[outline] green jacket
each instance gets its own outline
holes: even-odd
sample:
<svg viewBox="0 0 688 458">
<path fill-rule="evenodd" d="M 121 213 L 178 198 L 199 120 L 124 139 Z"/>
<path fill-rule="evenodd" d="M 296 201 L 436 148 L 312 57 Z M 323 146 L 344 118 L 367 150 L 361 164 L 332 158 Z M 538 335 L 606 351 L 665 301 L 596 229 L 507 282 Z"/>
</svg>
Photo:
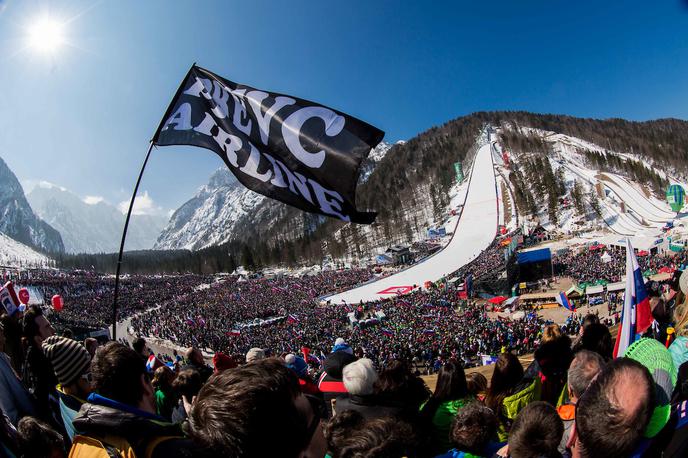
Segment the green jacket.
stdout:
<svg viewBox="0 0 688 458">
<path fill-rule="evenodd" d="M 522 409 L 530 403 L 536 401 L 540 400 L 541 388 L 541 380 L 536 376 L 528 385 L 511 395 L 504 398 L 502 405 L 502 420 L 506 418 L 507 422 L 501 421 L 497 432 L 499 441 L 506 441 L 508 437 L 508 431 L 507 424 L 510 425 Z"/>
<path fill-rule="evenodd" d="M 443 402 L 439 405 L 432 418 L 431 432 L 433 437 L 432 446 L 433 451 L 441 453 L 454 447 L 449 437 L 452 423 L 459 410 L 475 400 L 468 397 L 462 399 L 447 401 Z"/>
</svg>

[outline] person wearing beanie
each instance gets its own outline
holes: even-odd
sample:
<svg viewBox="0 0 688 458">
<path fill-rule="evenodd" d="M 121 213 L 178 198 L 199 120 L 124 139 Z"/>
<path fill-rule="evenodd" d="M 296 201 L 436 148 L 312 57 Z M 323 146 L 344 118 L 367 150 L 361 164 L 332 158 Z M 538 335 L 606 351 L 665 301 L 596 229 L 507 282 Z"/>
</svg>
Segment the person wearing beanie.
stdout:
<svg viewBox="0 0 688 458">
<path fill-rule="evenodd" d="M 637 361 L 648 369 L 655 383 L 655 406 L 649 423 L 644 433 L 644 437 L 653 438 L 661 431 L 668 422 L 671 414 L 671 407 L 670 402 L 677 379 L 677 372 L 670 353 L 663 345 L 654 339 L 642 338 L 632 344 L 624 353 L 624 357 Z"/>
<path fill-rule="evenodd" d="M 257 360 L 265 359 L 265 352 L 264 350 L 260 348 L 254 347 L 249 350 L 246 355 L 246 363 L 250 363 L 254 361 L 259 361 Z"/>
<path fill-rule="evenodd" d="M 231 369 L 237 367 L 237 365 L 233 358 L 221 352 L 216 352 L 212 360 L 214 368 L 214 375 L 225 370 Z"/>
<path fill-rule="evenodd" d="M 335 344 L 333 348 L 332 349 L 332 353 L 334 353 L 340 351 L 347 353 L 353 356 L 353 349 L 346 343 L 344 339 L 340 337 L 335 340 Z"/>
<path fill-rule="evenodd" d="M 316 395 L 320 395 L 320 391 L 308 374 L 308 365 L 304 359 L 291 353 L 285 356 L 285 365 L 297 375 L 301 391 L 305 394 Z"/>
<path fill-rule="evenodd" d="M 43 352 L 52 365 L 54 371 L 58 381 L 57 389 L 60 413 L 64 427 L 71 441 L 76 433 L 72 422 L 78 413 L 85 400 L 92 391 L 90 380 L 91 355 L 86 348 L 78 342 L 68 338 L 57 336 L 52 336 L 44 340 L 41 345 Z"/>
<path fill-rule="evenodd" d="M 331 406 L 333 400 L 340 398 L 345 398 L 349 396 L 348 392 L 343 381 L 343 370 L 345 366 L 357 360 L 353 355 L 345 351 L 335 351 L 326 357 L 323 363 L 323 367 L 324 371 L 318 379 L 318 388 L 323 394 L 327 405 Z M 332 408 L 327 408 L 328 416 L 332 414 Z"/>
</svg>

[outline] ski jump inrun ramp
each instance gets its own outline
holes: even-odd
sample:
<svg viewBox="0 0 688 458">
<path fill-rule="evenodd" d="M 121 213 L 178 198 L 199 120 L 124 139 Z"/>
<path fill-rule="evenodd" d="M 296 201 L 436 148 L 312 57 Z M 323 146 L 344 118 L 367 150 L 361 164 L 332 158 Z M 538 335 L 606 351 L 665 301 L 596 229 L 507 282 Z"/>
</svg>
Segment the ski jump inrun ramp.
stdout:
<svg viewBox="0 0 688 458">
<path fill-rule="evenodd" d="M 413 285 L 421 286 L 427 281 L 436 281 L 470 262 L 489 246 L 496 236 L 498 220 L 498 211 L 495 176 L 492 158 L 491 145 L 489 142 L 479 148 L 472 168 L 466 202 L 449 244 L 441 251 L 421 262 L 407 269 L 387 277 L 371 282 L 341 293 L 322 298 L 334 304 L 343 303 L 352 304 L 389 298 L 409 292 Z"/>
</svg>

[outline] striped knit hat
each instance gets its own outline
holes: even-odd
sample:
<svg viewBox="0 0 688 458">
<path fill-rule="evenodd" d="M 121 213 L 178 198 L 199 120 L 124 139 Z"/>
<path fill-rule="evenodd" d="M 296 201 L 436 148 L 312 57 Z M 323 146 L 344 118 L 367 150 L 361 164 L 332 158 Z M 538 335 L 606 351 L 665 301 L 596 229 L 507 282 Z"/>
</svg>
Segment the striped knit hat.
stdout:
<svg viewBox="0 0 688 458">
<path fill-rule="evenodd" d="M 51 363 L 59 383 L 63 386 L 76 382 L 80 376 L 88 372 L 90 368 L 91 358 L 86 348 L 77 341 L 63 337 L 57 336 L 51 336 L 42 343 L 42 349 L 45 355 Z"/>
</svg>

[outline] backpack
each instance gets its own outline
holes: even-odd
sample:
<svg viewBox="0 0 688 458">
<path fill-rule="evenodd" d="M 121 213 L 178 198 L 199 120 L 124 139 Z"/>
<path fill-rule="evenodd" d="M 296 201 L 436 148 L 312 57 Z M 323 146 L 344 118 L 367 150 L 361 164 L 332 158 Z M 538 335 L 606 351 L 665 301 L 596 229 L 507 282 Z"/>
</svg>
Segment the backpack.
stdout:
<svg viewBox="0 0 688 458">
<path fill-rule="evenodd" d="M 155 447 L 165 441 L 180 438 L 175 436 L 162 436 L 154 438 L 145 444 L 144 457 L 138 457 L 130 443 L 122 437 L 108 435 L 101 439 L 87 436 L 78 435 L 73 438 L 73 444 L 69 454 L 68 458 L 152 458 Z"/>
</svg>

